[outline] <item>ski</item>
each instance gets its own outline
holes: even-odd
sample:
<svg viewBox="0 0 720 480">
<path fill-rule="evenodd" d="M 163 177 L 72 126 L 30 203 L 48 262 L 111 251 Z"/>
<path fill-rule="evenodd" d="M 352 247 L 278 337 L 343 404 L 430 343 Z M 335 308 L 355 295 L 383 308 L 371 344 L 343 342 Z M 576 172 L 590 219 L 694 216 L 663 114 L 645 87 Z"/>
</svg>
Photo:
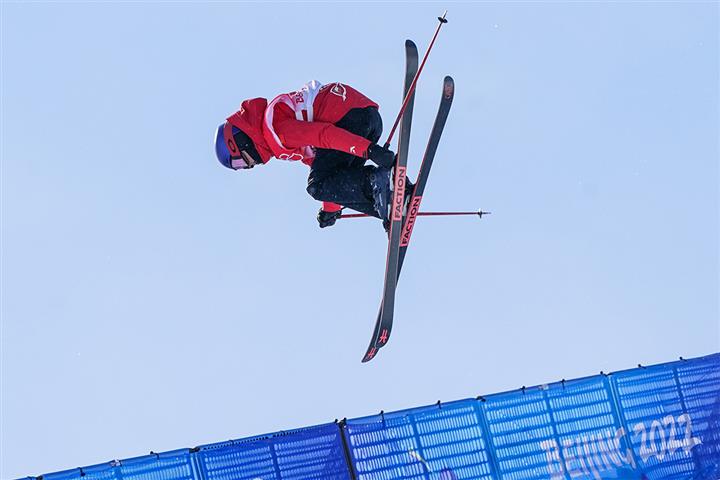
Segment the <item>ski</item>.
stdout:
<svg viewBox="0 0 720 480">
<path fill-rule="evenodd" d="M 396 164 L 394 174 L 394 181 L 393 196 L 391 206 L 390 225 L 386 265 L 385 279 L 382 302 L 371 340 L 362 362 L 367 362 L 375 356 L 377 349 L 385 343 L 389 335 L 393 316 L 396 285 L 398 270 L 398 263 L 403 214 L 404 195 L 406 171 L 409 141 L 415 93 L 413 89 L 407 99 L 418 70 L 418 53 L 416 45 L 410 40 L 405 41 L 406 65 L 403 96 L 403 100 L 406 104 L 402 117 Z"/>
<path fill-rule="evenodd" d="M 446 76 L 444 80 L 441 101 L 422 161 L 416 182 L 402 226 L 398 255 L 398 262 L 395 283 L 396 285 L 403 264 L 416 219 L 420 212 L 420 206 L 429 174 L 454 96 L 454 81 L 450 76 Z M 392 328 L 392 315 L 388 321 L 384 317 L 384 305 L 381 306 L 376 325 L 376 333 L 381 332 L 372 338 L 377 341 L 371 344 L 362 362 L 367 362 L 373 359 L 380 348 L 386 344 Z"/>
</svg>

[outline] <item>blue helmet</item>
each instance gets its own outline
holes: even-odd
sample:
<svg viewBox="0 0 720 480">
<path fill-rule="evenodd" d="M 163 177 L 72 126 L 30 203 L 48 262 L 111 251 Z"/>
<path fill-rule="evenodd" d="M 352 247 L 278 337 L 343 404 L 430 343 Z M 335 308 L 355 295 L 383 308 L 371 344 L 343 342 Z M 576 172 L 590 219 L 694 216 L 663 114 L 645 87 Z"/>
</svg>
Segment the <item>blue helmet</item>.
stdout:
<svg viewBox="0 0 720 480">
<path fill-rule="evenodd" d="M 252 168 L 256 165 L 263 164 L 262 158 L 256 149 L 252 140 L 245 132 L 231 124 L 225 122 L 220 124 L 216 132 L 215 139 L 215 149 L 216 155 L 221 164 L 226 167 L 235 170 Z M 242 159 L 236 166 L 234 159 Z"/>
<path fill-rule="evenodd" d="M 224 137 L 224 130 L 226 122 L 222 122 L 218 127 L 215 135 L 215 152 L 218 159 L 221 164 L 226 167 L 232 169 L 231 160 L 231 154 L 228 148 L 226 141 Z M 234 126 L 233 130 L 237 130 Z"/>
</svg>

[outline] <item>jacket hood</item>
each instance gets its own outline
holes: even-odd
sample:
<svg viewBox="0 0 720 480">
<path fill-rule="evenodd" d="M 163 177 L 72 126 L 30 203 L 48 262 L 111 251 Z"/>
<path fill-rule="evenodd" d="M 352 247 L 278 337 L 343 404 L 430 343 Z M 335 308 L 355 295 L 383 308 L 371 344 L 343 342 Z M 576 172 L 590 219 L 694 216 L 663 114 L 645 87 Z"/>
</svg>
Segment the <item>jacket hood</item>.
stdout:
<svg viewBox="0 0 720 480">
<path fill-rule="evenodd" d="M 248 135 L 253 142 L 257 151 L 260 155 L 263 163 L 267 163 L 273 155 L 263 136 L 263 124 L 264 114 L 268 103 L 266 98 L 254 98 L 242 102 L 240 110 L 226 119 L 232 125 L 238 128 Z"/>
</svg>

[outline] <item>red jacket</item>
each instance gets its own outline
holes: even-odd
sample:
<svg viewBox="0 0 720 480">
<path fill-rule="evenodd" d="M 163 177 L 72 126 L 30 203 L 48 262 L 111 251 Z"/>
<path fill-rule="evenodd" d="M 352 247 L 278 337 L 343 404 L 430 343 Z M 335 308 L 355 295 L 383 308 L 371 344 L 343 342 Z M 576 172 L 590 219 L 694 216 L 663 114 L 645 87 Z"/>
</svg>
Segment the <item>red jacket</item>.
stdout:
<svg viewBox="0 0 720 480">
<path fill-rule="evenodd" d="M 295 161 L 299 160 L 310 166 L 314 159 L 314 148 L 333 149 L 364 157 L 371 142 L 363 137 L 351 133 L 334 125 L 353 108 L 378 107 L 378 105 L 350 86 L 339 83 L 323 85 L 313 80 L 299 90 L 277 96 L 269 103 L 263 97 L 242 101 L 241 109 L 226 120 L 244 132 L 252 139 L 264 163 L 266 163 L 273 157 L 284 160 Z M 339 206 L 325 202 L 323 208 L 328 211 L 337 211 Z"/>
</svg>

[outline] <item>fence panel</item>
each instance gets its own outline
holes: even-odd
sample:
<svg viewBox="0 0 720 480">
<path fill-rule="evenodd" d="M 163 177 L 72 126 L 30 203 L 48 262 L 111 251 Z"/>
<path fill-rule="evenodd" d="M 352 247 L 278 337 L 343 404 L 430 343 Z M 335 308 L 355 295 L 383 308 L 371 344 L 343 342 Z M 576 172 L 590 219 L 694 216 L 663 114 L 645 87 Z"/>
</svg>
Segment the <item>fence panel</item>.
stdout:
<svg viewBox="0 0 720 480">
<path fill-rule="evenodd" d="M 345 457 L 340 429 L 333 423 L 310 428 L 202 446 L 197 448 L 197 461 L 203 480 L 350 480 L 350 474 Z"/>
<path fill-rule="evenodd" d="M 709 478 L 701 471 L 716 467 L 720 457 L 718 453 L 718 403 L 720 396 L 720 356 L 713 356 L 686 362 L 678 362 L 620 372 L 611 376 L 621 414 L 638 467 L 649 480 L 661 479 L 668 480 L 694 478 Z M 703 436 L 708 443 L 705 450 L 699 450 L 697 446 L 704 443 Z"/>
<path fill-rule="evenodd" d="M 686 436 L 689 431 L 695 432 L 695 436 L 703 442 L 695 446 L 693 450 L 698 478 L 720 478 L 720 354 L 677 364 L 676 372 L 688 419 L 691 424 L 686 425 Z M 683 442 L 688 445 L 690 441 L 684 437 Z"/>
<path fill-rule="evenodd" d="M 195 480 L 190 451 L 185 449 L 159 453 L 123 460 L 117 460 L 102 464 L 43 475 L 43 480 Z"/>
<path fill-rule="evenodd" d="M 433 479 L 437 480 L 492 479 L 492 465 L 483 435 L 479 409 L 475 400 L 465 400 L 428 407 L 423 407 L 347 421 L 346 432 L 349 448 L 358 480 Z"/>
</svg>

